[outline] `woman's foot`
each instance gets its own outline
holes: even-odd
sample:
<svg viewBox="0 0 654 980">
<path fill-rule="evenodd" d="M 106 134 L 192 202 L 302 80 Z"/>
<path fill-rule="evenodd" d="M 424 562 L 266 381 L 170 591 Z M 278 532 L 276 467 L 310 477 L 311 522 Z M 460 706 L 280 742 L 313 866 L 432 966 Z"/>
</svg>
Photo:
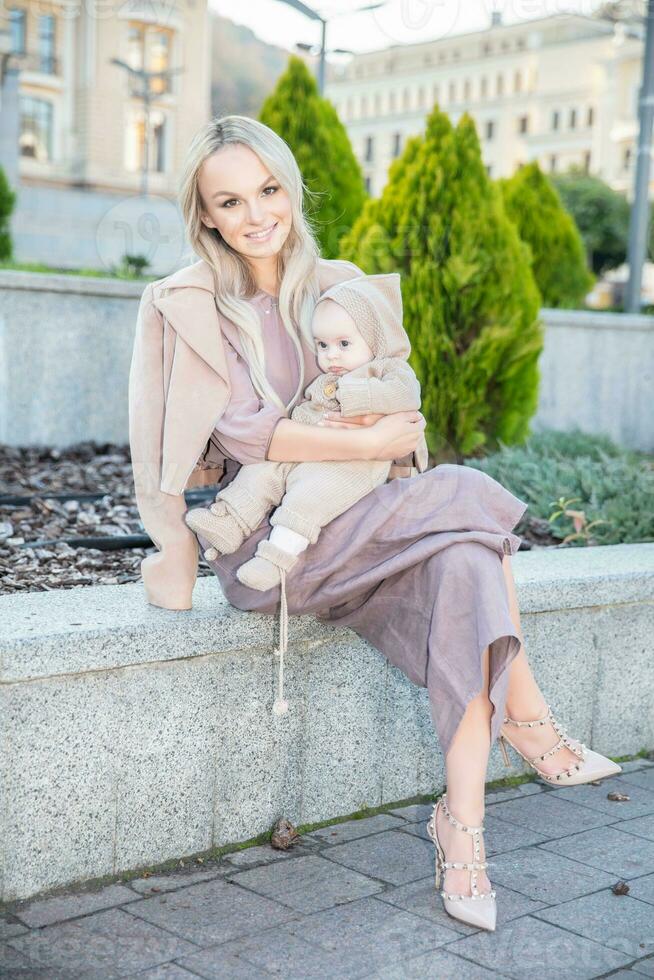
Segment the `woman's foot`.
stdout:
<svg viewBox="0 0 654 980">
<path fill-rule="evenodd" d="M 543 724 L 536 724 L 532 727 L 526 726 L 519 726 L 508 723 L 502 725 L 500 731 L 526 756 L 531 759 L 541 755 L 556 745 L 560 738 L 553 726 L 551 721 L 548 717 Z M 579 762 L 579 756 L 564 745 L 545 759 L 537 760 L 537 767 L 548 775 L 554 775 L 567 770 Z M 513 715 L 507 710 L 506 714 L 520 721 L 539 721 L 545 718 L 548 712 L 548 708 L 545 704 L 539 714 L 526 716 L 520 715 Z M 577 739 L 569 739 L 579 745 Z"/>
<path fill-rule="evenodd" d="M 447 862 L 486 862 L 483 834 L 480 835 L 480 855 L 474 855 L 474 840 L 472 836 L 454 826 L 446 817 L 440 805 L 436 809 L 436 830 Z M 471 896 L 471 871 L 465 869 L 447 868 L 441 881 L 441 887 L 447 892 Z M 477 870 L 477 888 L 480 893 L 489 893 L 492 887 L 485 870 Z M 470 826 L 483 826 L 483 811 L 475 820 L 470 822 Z M 458 815 L 458 819 L 462 820 L 459 810 L 452 807 L 452 811 Z"/>
</svg>

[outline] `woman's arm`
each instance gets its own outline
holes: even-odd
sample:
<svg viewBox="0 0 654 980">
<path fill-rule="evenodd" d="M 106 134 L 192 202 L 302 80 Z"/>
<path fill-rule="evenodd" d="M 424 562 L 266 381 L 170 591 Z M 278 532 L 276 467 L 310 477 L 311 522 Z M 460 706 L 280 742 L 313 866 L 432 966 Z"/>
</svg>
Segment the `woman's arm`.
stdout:
<svg viewBox="0 0 654 980">
<path fill-rule="evenodd" d="M 360 459 L 389 460 L 399 459 L 415 450 L 420 434 L 426 426 L 426 421 L 418 410 L 390 414 L 369 425 L 353 424 L 351 420 L 333 423 L 326 421 L 324 425 L 312 425 L 285 418 L 280 418 L 273 431 L 265 458 L 272 461 L 293 462 Z"/>
</svg>

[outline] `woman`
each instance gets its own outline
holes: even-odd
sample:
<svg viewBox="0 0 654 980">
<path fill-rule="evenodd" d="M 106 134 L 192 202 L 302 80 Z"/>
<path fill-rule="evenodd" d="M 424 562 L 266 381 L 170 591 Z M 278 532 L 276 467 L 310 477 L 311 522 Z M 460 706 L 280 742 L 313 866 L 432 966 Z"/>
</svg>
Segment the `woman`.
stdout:
<svg viewBox="0 0 654 980">
<path fill-rule="evenodd" d="M 191 484 L 188 471 L 200 437 L 210 441 L 190 476 L 219 459 L 233 460 L 220 485 L 225 486 L 240 464 L 259 460 L 296 461 L 370 458 L 402 461 L 414 451 L 426 420 L 416 411 L 343 420 L 333 414 L 320 430 L 287 417 L 304 390 L 319 373 L 308 324 L 317 298 L 331 284 L 363 273 L 352 263 L 321 260 L 303 208 L 303 181 L 288 145 L 269 128 L 247 117 L 228 116 L 213 120 L 198 133 L 188 153 L 180 196 L 189 241 L 200 263 L 150 286 L 142 300 L 130 380 L 130 433 L 137 499 L 143 522 L 161 553 L 146 557 L 142 566 L 149 601 L 172 608 L 189 608 L 195 555 L 184 520 L 183 488 Z M 428 692 L 433 721 L 446 761 L 447 792 L 436 805 L 428 828 L 437 845 L 437 866 L 445 872 L 442 894 L 447 912 L 474 925 L 495 929 L 495 895 L 485 871 L 482 831 L 485 776 L 490 749 L 500 730 L 544 778 L 559 785 L 586 782 L 621 770 L 619 766 L 560 734 L 526 661 L 510 559 L 521 539 L 511 532 L 528 506 L 483 472 L 471 467 L 444 464 L 405 479 L 396 478 L 375 489 L 324 528 L 318 541 L 303 552 L 287 578 L 290 613 L 312 613 L 322 622 L 350 626 Z M 241 609 L 274 614 L 280 597 L 279 587 L 262 593 L 240 583 L 234 573 L 271 529 L 266 519 L 232 555 L 205 552 L 229 602 Z M 217 314 L 207 327 L 208 303 Z M 192 453 L 185 446 L 198 428 Z"/>
</svg>

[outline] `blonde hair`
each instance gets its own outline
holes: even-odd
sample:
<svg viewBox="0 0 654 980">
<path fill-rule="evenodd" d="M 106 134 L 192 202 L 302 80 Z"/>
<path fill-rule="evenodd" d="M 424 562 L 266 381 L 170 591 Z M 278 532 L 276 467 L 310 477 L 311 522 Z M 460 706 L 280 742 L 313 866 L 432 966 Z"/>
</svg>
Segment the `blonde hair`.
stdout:
<svg viewBox="0 0 654 980">
<path fill-rule="evenodd" d="M 313 349 L 311 326 L 312 313 L 320 293 L 318 274 L 319 247 L 303 209 L 303 194 L 309 193 L 290 147 L 274 130 L 254 119 L 237 114 L 213 119 L 195 135 L 188 151 L 180 182 L 179 201 L 185 223 L 188 240 L 194 252 L 209 264 L 214 273 L 216 302 L 219 312 L 235 323 L 246 356 L 254 388 L 263 400 L 272 402 L 288 415 L 304 388 L 304 360 L 300 337 L 305 336 L 309 347 Z M 289 404 L 285 405 L 266 379 L 265 356 L 261 322 L 256 311 L 247 300 L 256 292 L 257 287 L 247 260 L 224 240 L 217 229 L 208 227 L 200 220 L 204 208 L 198 187 L 199 171 L 207 158 L 228 144 L 242 144 L 253 150 L 288 195 L 291 204 L 292 222 L 290 231 L 278 255 L 279 311 L 284 326 L 298 353 L 300 376 L 298 387 Z"/>
</svg>

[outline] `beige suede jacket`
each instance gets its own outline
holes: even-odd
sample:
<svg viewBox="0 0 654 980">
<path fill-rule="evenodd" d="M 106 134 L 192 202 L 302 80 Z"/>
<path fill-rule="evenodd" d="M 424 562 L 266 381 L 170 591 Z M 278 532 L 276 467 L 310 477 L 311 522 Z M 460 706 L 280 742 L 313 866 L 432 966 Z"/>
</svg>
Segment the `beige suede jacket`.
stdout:
<svg viewBox="0 0 654 980">
<path fill-rule="evenodd" d="M 225 456 L 218 457 L 209 438 L 231 397 L 229 378 L 211 267 L 203 260 L 146 285 L 139 305 L 129 379 L 129 436 L 136 500 L 143 525 L 158 550 L 141 561 L 141 572 L 147 600 L 154 605 L 177 610 L 190 610 L 198 563 L 198 541 L 183 519 L 187 508 L 184 489 L 217 483 L 224 472 Z M 320 292 L 335 283 L 362 273 L 356 265 L 347 261 L 319 259 Z"/>
</svg>

